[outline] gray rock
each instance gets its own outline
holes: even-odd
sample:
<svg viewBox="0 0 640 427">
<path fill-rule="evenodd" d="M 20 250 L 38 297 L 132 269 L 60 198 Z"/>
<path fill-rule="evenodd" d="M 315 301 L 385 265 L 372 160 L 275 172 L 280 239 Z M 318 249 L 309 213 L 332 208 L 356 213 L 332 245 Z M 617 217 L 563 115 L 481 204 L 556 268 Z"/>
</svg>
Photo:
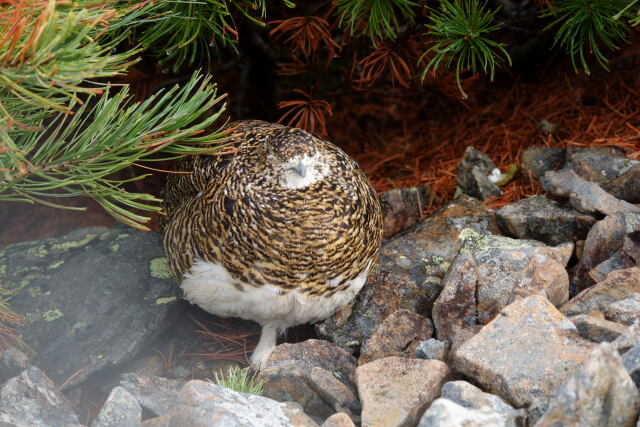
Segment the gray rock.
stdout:
<svg viewBox="0 0 640 427">
<path fill-rule="evenodd" d="M 521 168 L 523 176 L 530 179 L 532 178 L 538 180 L 543 176 L 545 172 L 561 168 L 565 160 L 565 149 L 555 147 L 537 146 L 533 146 L 528 148 L 523 152 L 521 160 Z"/>
<path fill-rule="evenodd" d="M 347 414 L 343 413 L 336 413 L 330 417 L 325 420 L 321 427 L 355 427 L 355 425 L 351 419 Z"/>
<path fill-rule="evenodd" d="M 610 304 L 604 310 L 606 317 L 611 320 L 626 325 L 631 325 L 640 318 L 640 293 L 632 293 L 629 297 Z"/>
<path fill-rule="evenodd" d="M 122 364 L 151 342 L 183 305 L 177 302 L 179 291 L 167 267 L 160 234 L 118 227 L 110 231 L 103 228 L 88 228 L 75 230 L 61 237 L 12 245 L 0 251 L 0 281 L 12 295 L 11 308 L 25 317 L 27 325 L 21 329 L 23 341 L 36 352 L 32 362 L 46 371 L 54 382 L 67 388 L 80 383 L 88 376 L 105 368 Z"/>
<path fill-rule="evenodd" d="M 636 204 L 640 203 L 640 164 L 635 164 L 626 172 L 610 182 L 607 186 L 607 190 L 616 197 L 625 201 Z"/>
<path fill-rule="evenodd" d="M 185 383 L 183 380 L 176 380 L 153 376 L 146 376 L 130 373 L 121 376 L 120 386 L 133 395 L 144 409 L 157 416 L 169 415 L 178 400 L 178 394 L 180 390 Z"/>
<path fill-rule="evenodd" d="M 556 392 L 550 402 L 549 408 L 536 424 L 536 427 L 567 425 L 590 426 L 634 426 L 640 409 L 640 397 L 635 385 L 625 370 L 619 355 L 609 343 L 600 343 L 591 353 L 583 365 Z"/>
<path fill-rule="evenodd" d="M 620 336 L 624 332 L 626 328 L 624 325 L 601 318 L 588 315 L 577 315 L 569 318 L 576 326 L 577 329 L 581 336 L 585 338 L 598 343 L 603 342 L 612 342 Z"/>
<path fill-rule="evenodd" d="M 635 165 L 640 164 L 640 162 L 625 158 L 624 152 L 614 147 L 593 146 L 591 147 L 581 147 L 569 146 L 566 155 L 566 167 L 570 168 L 580 176 L 586 180 L 598 183 L 606 189 L 608 184 L 625 173 Z"/>
<path fill-rule="evenodd" d="M 549 247 L 537 241 L 516 240 L 504 237 L 486 235 L 482 236 L 468 229 L 464 234 L 466 238 L 463 246 L 454 260 L 443 282 L 443 290 L 433 306 L 433 317 L 438 339 L 451 342 L 454 350 L 467 339 L 475 334 L 480 327 L 490 321 L 506 306 L 517 299 L 534 294 L 545 294 L 554 305 L 561 305 L 569 298 L 568 289 L 569 279 L 565 267 L 571 255 L 573 246 L 570 242 L 557 247 Z"/>
<path fill-rule="evenodd" d="M 579 336 L 573 323 L 566 318 L 542 295 L 535 295 L 512 303 L 450 356 L 454 368 L 480 384 L 489 391 L 500 396 L 516 407 L 526 406 L 536 398 L 552 393 L 588 355 L 593 344 Z"/>
<path fill-rule="evenodd" d="M 567 166 L 573 170 L 584 179 L 598 183 L 608 192 L 618 198 L 633 203 L 640 203 L 640 162 L 625 157 L 624 152 L 613 147 L 588 147 L 582 148 L 570 147 L 567 154 Z"/>
<path fill-rule="evenodd" d="M 432 338 L 421 342 L 416 349 L 416 357 L 419 359 L 429 359 L 445 361 L 446 360 L 449 344 L 445 342 Z"/>
<path fill-rule="evenodd" d="M 7 380 L 16 376 L 29 367 L 29 357 L 15 347 L 11 347 L 0 352 L 0 383 L 6 382 Z"/>
<path fill-rule="evenodd" d="M 633 381 L 638 389 L 640 389 L 640 345 L 636 345 L 622 355 L 622 360 L 625 368 L 630 377 Z"/>
<path fill-rule="evenodd" d="M 0 394 L 0 424 L 22 427 L 75 426 L 80 426 L 79 421 L 66 398 L 58 391 L 52 381 L 47 377 L 43 371 L 35 367 L 30 367 L 17 376 L 7 381 L 2 387 Z"/>
<path fill-rule="evenodd" d="M 636 320 L 633 324 L 626 328 L 624 332 L 611 344 L 617 349 L 620 354 L 624 354 L 633 347 L 640 344 L 640 321 Z"/>
<path fill-rule="evenodd" d="M 278 345 L 271 354 L 265 366 L 260 370 L 259 377 L 266 380 L 263 390 L 263 396 L 282 402 L 292 401 L 300 404 L 308 415 L 324 419 L 336 412 L 333 406 L 336 402 L 334 400 L 326 401 L 323 396 L 323 392 L 319 392 L 312 386 L 310 377 L 314 367 L 318 367 L 330 373 L 355 395 L 353 376 L 356 365 L 356 359 L 341 348 L 327 341 L 311 339 L 300 343 Z"/>
<path fill-rule="evenodd" d="M 519 425 L 510 414 L 501 413 L 494 410 L 489 407 L 483 407 L 476 409 L 469 409 L 445 398 L 437 398 L 425 412 L 420 420 L 418 427 L 450 427 L 454 426 L 475 427 L 515 427 Z"/>
<path fill-rule="evenodd" d="M 353 389 L 337 379 L 335 374 L 315 365 L 312 369 L 308 379 L 310 386 L 328 403 L 329 403 L 336 412 L 347 412 L 350 414 L 360 414 L 361 410 L 361 405 Z"/>
<path fill-rule="evenodd" d="M 433 333 L 433 326 L 431 320 L 408 310 L 398 310 L 390 315 L 380 324 L 375 328 L 370 338 L 363 344 L 358 364 L 364 364 L 379 358 L 392 356 L 409 357 L 414 357 L 419 343 L 424 340 L 431 337 Z"/>
<path fill-rule="evenodd" d="M 141 424 L 142 409 L 136 398 L 122 387 L 114 387 L 102 408 L 91 425 L 91 427 L 137 427 Z"/>
<path fill-rule="evenodd" d="M 489 178 L 497 172 L 497 176 L 500 177 L 500 171 L 493 162 L 487 155 L 471 146 L 468 146 L 461 161 L 457 167 L 457 180 L 458 186 L 463 193 L 476 198 L 480 200 L 484 200 L 493 196 L 497 196 L 502 194 L 502 190 Z"/>
<path fill-rule="evenodd" d="M 640 230 L 640 214 L 619 213 L 608 216 L 594 225 L 589 232 L 586 239 L 580 261 L 572 272 L 571 287 L 572 295 L 605 279 L 611 271 L 634 267 L 640 263 L 640 241 L 636 238 Z"/>
<path fill-rule="evenodd" d="M 430 318 L 433 303 L 441 291 L 441 281 L 462 244 L 461 229 L 470 228 L 479 233 L 500 233 L 495 218 L 495 214 L 475 199 L 464 197 L 456 200 L 438 211 L 431 216 L 422 220 L 413 228 L 383 243 L 379 261 L 370 273 L 367 282 L 352 303 L 326 320 L 315 325 L 319 337 L 327 339 L 353 353 L 370 337 L 376 327 L 395 311 L 405 309 Z"/>
<path fill-rule="evenodd" d="M 541 182 L 543 189 L 554 196 L 568 198 L 571 205 L 577 209 L 584 212 L 599 213 L 606 215 L 621 212 L 640 212 L 640 208 L 625 201 L 619 199 L 608 193 L 596 183 L 585 180 L 570 169 L 564 169 L 559 171 L 550 171 L 546 172 Z"/>
<path fill-rule="evenodd" d="M 169 427 L 170 425 L 170 418 L 169 414 L 164 416 L 156 417 L 144 420 L 140 425 L 142 426 L 140 427 Z"/>
<path fill-rule="evenodd" d="M 537 422 L 546 412 L 549 407 L 550 402 L 551 398 L 549 395 L 544 397 L 534 398 L 527 408 L 527 426 L 534 426 Z"/>
<path fill-rule="evenodd" d="M 450 371 L 445 363 L 435 360 L 425 360 L 394 357 L 388 357 L 374 361 L 358 367 L 356 371 L 357 386 L 362 406 L 362 426 L 383 426 L 387 427 L 415 425 L 424 411 L 439 394 L 442 385 L 450 375 Z"/>
<path fill-rule="evenodd" d="M 383 237 L 388 238 L 416 224 L 422 217 L 422 211 L 427 205 L 430 199 L 430 191 L 428 186 L 424 185 L 414 187 L 393 189 L 380 194 L 380 199 L 383 217 Z"/>
<path fill-rule="evenodd" d="M 540 195 L 527 198 L 510 205 L 505 206 L 496 210 L 498 222 L 505 233 L 520 239 L 534 239 L 550 245 L 557 245 L 567 242 L 574 242 L 585 239 L 590 228 L 596 223 L 597 219 L 595 215 L 581 212 Z"/>
<path fill-rule="evenodd" d="M 177 405 L 172 411 L 169 425 L 173 427 L 200 426 L 251 427 L 255 426 L 274 427 L 317 427 L 316 423 L 303 412 L 299 405 L 290 402 L 282 403 L 260 396 L 239 393 L 229 389 L 218 386 L 212 383 L 198 380 L 192 380 L 185 384 L 179 394 L 179 399 Z"/>
<path fill-rule="evenodd" d="M 627 268 L 629 269 L 612 271 L 606 278 L 595 285 L 585 289 L 566 303 L 560 308 L 561 312 L 567 316 L 572 316 L 594 312 L 603 312 L 607 307 L 613 303 L 630 297 L 632 294 L 640 292 L 640 267 Z"/>
<path fill-rule="evenodd" d="M 515 414 L 517 412 L 521 418 L 522 412 L 517 411 L 500 397 L 493 394 L 483 392 L 481 389 L 465 381 L 451 381 L 444 384 L 441 391 L 441 397 L 452 401 L 466 408 L 473 409 L 479 409 L 484 407 L 488 407 L 499 413 L 510 414 Z"/>
</svg>

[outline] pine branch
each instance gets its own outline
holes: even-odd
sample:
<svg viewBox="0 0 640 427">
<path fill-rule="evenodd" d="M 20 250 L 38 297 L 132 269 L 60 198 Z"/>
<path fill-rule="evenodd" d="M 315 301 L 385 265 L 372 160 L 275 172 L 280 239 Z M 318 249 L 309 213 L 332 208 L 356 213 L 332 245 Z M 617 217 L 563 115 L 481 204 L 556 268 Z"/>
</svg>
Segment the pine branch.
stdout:
<svg viewBox="0 0 640 427">
<path fill-rule="evenodd" d="M 363 34 L 369 36 L 376 47 L 377 47 L 376 39 L 395 39 L 400 29 L 402 23 L 402 19 L 406 19 L 410 24 L 413 24 L 415 15 L 414 7 L 418 6 L 417 2 L 409 0 L 334 0 L 339 18 L 339 26 L 347 28 L 352 35 Z"/>
<path fill-rule="evenodd" d="M 16 124 L 27 128 L 42 119 L 42 115 L 52 111 L 69 112 L 68 102 L 79 102 L 78 93 L 98 94 L 105 88 L 104 84 L 92 83 L 90 87 L 82 83 L 100 78 L 111 77 L 124 72 L 135 60 L 130 58 L 140 50 L 131 50 L 121 53 L 111 53 L 113 49 L 127 34 L 107 40 L 102 45 L 98 41 L 108 29 L 109 22 L 118 20 L 129 12 L 135 17 L 143 10 L 139 5 L 135 10 L 110 7 L 119 2 L 92 2 L 81 0 L 71 4 L 52 0 L 27 2 L 18 0 L 8 0 L 0 9 L 0 114 L 0 128 Z"/>
<path fill-rule="evenodd" d="M 429 35 L 433 36 L 435 40 L 430 48 L 421 57 L 418 63 L 430 54 L 433 54 L 422 73 L 420 78 L 424 79 L 429 71 L 438 69 L 443 66 L 448 69 L 454 66 L 457 84 L 463 98 L 468 98 L 462 87 L 460 77 L 461 72 L 467 70 L 474 73 L 481 70 L 493 80 L 496 67 L 505 60 L 511 66 L 511 60 L 503 44 L 490 39 L 486 35 L 499 29 L 499 25 L 493 24 L 493 18 L 497 11 L 486 10 L 486 2 L 482 3 L 478 0 L 472 0 L 464 1 L 456 0 L 453 2 L 441 1 L 441 11 L 432 11 L 431 24 L 427 25 Z"/>
<path fill-rule="evenodd" d="M 60 113 L 50 125 L 39 123 L 44 132 L 25 132 L 14 129 L 0 131 L 0 201 L 7 200 L 43 203 L 57 207 L 65 207 L 47 202 L 49 196 L 63 197 L 90 196 L 108 212 L 122 222 L 142 229 L 149 218 L 132 212 L 132 208 L 145 211 L 160 211 L 159 200 L 151 195 L 126 192 L 123 188 L 124 181 L 112 179 L 111 175 L 141 160 L 159 160 L 214 150 L 223 146 L 224 134 L 220 131 L 200 135 L 207 127 L 217 120 L 226 106 L 219 104 L 223 97 L 216 97 L 216 90 L 209 77 L 203 78 L 195 74 L 183 88 L 176 87 L 151 97 L 142 103 L 131 103 L 127 86 L 113 96 L 107 89 L 94 103 L 88 102 L 78 107 L 72 115 Z M 142 179 L 144 175 L 133 178 L 127 181 Z M 209 115 L 209 110 L 215 108 L 215 112 Z"/>
<path fill-rule="evenodd" d="M 605 1 L 591 0 L 557 0 L 552 6 L 541 13 L 541 17 L 552 17 L 556 18 L 546 29 L 558 26 L 554 38 L 554 46 L 559 45 L 564 48 L 570 56 L 574 69 L 578 71 L 578 62 L 586 74 L 591 74 L 585 52 L 592 53 L 598 62 L 604 69 L 608 70 L 607 64 L 608 60 L 601 48 L 601 44 L 610 50 L 617 50 L 621 42 L 627 42 L 630 31 L 626 19 L 631 17 L 629 9 L 630 5 L 627 0 L 609 0 Z"/>
<path fill-rule="evenodd" d="M 263 19 L 266 15 L 266 0 L 179 0 L 174 1 L 158 1 L 145 11 L 147 17 L 138 24 L 137 41 L 160 57 L 160 63 L 171 63 L 174 72 L 186 64 L 190 65 L 199 62 L 207 62 L 211 60 L 211 52 L 217 53 L 222 48 L 231 48 L 235 50 L 238 36 L 233 12 L 237 11 L 243 16 L 261 25 L 265 25 L 262 21 L 252 15 L 252 11 L 259 11 L 259 17 Z M 291 0 L 281 0 L 288 7 L 296 7 Z"/>
</svg>

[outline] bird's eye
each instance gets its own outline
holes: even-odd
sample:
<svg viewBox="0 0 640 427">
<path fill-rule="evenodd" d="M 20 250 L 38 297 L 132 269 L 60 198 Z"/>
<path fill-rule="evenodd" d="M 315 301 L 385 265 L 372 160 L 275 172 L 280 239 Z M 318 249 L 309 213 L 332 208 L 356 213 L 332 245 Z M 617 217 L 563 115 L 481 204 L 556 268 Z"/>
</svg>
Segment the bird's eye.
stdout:
<svg viewBox="0 0 640 427">
<path fill-rule="evenodd" d="M 301 160 L 297 162 L 297 164 L 293 167 L 289 169 L 293 171 L 302 177 L 305 177 L 307 171 L 305 165 Z"/>
</svg>

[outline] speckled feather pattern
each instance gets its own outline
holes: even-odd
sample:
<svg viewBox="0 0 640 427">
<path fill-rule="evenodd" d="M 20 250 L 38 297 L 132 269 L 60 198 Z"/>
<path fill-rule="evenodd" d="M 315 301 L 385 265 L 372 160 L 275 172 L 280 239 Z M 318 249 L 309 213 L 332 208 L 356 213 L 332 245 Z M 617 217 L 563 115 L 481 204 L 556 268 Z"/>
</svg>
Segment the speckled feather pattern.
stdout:
<svg viewBox="0 0 640 427">
<path fill-rule="evenodd" d="M 202 155 L 185 158 L 179 162 L 177 169 L 191 174 L 170 174 L 164 192 L 166 219 L 164 227 L 164 241 L 171 270 L 178 280 L 182 280 L 197 260 L 215 263 L 223 266 L 239 284 L 250 287 L 275 286 L 283 293 L 295 290 L 311 296 L 330 296 L 345 289 L 348 281 L 354 279 L 374 262 L 378 254 L 382 236 L 382 219 L 379 201 L 367 178 L 355 161 L 334 145 L 302 130 L 259 121 L 240 121 L 231 124 L 230 143 L 237 149 L 237 153 L 222 155 Z M 270 170 L 269 158 L 285 160 L 293 156 L 310 155 L 320 152 L 330 168 L 323 178 L 303 188 L 286 188 L 279 184 L 275 171 Z"/>
</svg>

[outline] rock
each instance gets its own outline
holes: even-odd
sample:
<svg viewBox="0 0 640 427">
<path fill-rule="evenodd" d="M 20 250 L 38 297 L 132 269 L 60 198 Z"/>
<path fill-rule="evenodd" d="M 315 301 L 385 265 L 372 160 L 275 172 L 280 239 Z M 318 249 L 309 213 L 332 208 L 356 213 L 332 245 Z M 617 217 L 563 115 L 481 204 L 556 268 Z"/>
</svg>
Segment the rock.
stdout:
<svg viewBox="0 0 640 427">
<path fill-rule="evenodd" d="M 623 151 L 614 147 L 597 146 L 587 147 L 581 147 L 569 146 L 566 155 L 566 167 L 573 170 L 578 175 L 586 180 L 600 184 L 604 187 L 609 183 L 626 172 L 632 167 L 640 162 L 632 160 L 626 158 Z"/>
<path fill-rule="evenodd" d="M 170 426 L 174 427 L 193 426 L 221 426 L 238 427 L 242 426 L 287 427 L 317 427 L 316 423 L 306 415 L 298 405 L 290 402 L 282 403 L 260 396 L 240 393 L 208 382 L 197 380 L 193 380 L 186 383 L 179 394 L 178 403 L 171 413 Z"/>
<path fill-rule="evenodd" d="M 12 295 L 11 308 L 26 318 L 27 325 L 21 329 L 22 338 L 35 353 L 32 363 L 44 369 L 54 382 L 67 388 L 79 384 L 88 376 L 105 368 L 119 365 L 133 357 L 139 350 L 150 343 L 168 324 L 183 304 L 178 302 L 179 290 L 167 267 L 160 234 L 118 227 L 110 231 L 104 228 L 77 229 L 63 236 L 32 242 L 15 244 L 0 251 L 0 281 Z"/>
<path fill-rule="evenodd" d="M 599 311 L 604 311 L 607 307 L 613 303 L 630 297 L 632 294 L 640 292 L 640 267 L 627 268 L 629 269 L 612 271 L 604 280 L 591 287 L 585 289 L 570 300 L 560 308 L 560 311 L 567 316 L 572 316 Z"/>
<path fill-rule="evenodd" d="M 308 379 L 310 386 L 337 412 L 345 411 L 351 414 L 360 414 L 361 410 L 361 405 L 353 389 L 346 385 L 336 378 L 335 374 L 315 365 L 312 369 Z"/>
<path fill-rule="evenodd" d="M 624 332 L 617 338 L 611 344 L 618 350 L 620 354 L 623 354 L 636 345 L 640 344 L 640 321 L 636 320 L 633 324 L 626 328 Z"/>
<path fill-rule="evenodd" d="M 261 378 L 266 380 L 263 390 L 263 396 L 282 402 L 291 401 L 300 404 L 308 415 L 324 419 L 336 412 L 333 406 L 340 397 L 336 396 L 328 403 L 317 390 L 310 385 L 313 368 L 318 367 L 330 373 L 355 395 L 353 377 L 356 366 L 356 359 L 341 348 L 327 341 L 311 339 L 300 343 L 278 345 L 271 354 L 266 364 L 259 374 Z"/>
<path fill-rule="evenodd" d="M 343 413 L 336 413 L 325 420 L 321 427 L 355 427 L 355 425 L 351 419 L 347 414 Z"/>
<path fill-rule="evenodd" d="M 420 342 L 416 350 L 416 357 L 419 359 L 429 359 L 445 361 L 447 355 L 449 344 L 445 342 L 436 339 L 430 338 L 430 339 Z"/>
<path fill-rule="evenodd" d="M 527 426 L 534 426 L 537 422 L 546 412 L 549 406 L 551 398 L 547 396 L 546 397 L 534 398 L 530 405 L 528 406 L 527 411 Z"/>
<path fill-rule="evenodd" d="M 538 128 L 541 134 L 545 136 L 548 136 L 557 133 L 558 129 L 558 125 L 557 124 L 546 119 L 543 119 L 540 123 Z M 542 147 L 545 148 L 554 148 L 552 147 Z"/>
<path fill-rule="evenodd" d="M 495 183 L 500 179 L 501 175 L 500 171 L 487 155 L 473 147 L 468 146 L 461 161 L 457 167 L 457 180 L 458 186 L 463 193 L 476 198 L 480 200 L 484 200 L 491 197 L 501 195 L 502 191 Z"/>
<path fill-rule="evenodd" d="M 383 219 L 383 237 L 388 238 L 416 224 L 422 217 L 422 210 L 428 205 L 430 198 L 430 191 L 428 186 L 424 185 L 414 187 L 393 189 L 380 194 L 380 201 L 382 209 Z"/>
<path fill-rule="evenodd" d="M 573 245 L 569 243 L 556 247 L 548 247 L 537 241 L 516 240 L 504 237 L 486 235 L 482 236 L 469 230 L 463 234 L 467 237 L 463 246 L 454 260 L 443 282 L 443 290 L 433 306 L 433 317 L 438 339 L 452 342 L 452 349 L 456 348 L 475 333 L 482 325 L 486 324 L 507 305 L 516 300 L 533 294 L 544 293 L 554 305 L 562 305 L 568 298 L 568 275 L 564 267 L 570 258 Z"/>
<path fill-rule="evenodd" d="M 614 196 L 631 203 L 637 204 L 640 203 L 640 164 L 636 164 L 623 174 L 613 180 L 605 187 Z"/>
<path fill-rule="evenodd" d="M 143 421 L 142 420 L 141 427 L 169 427 L 170 425 L 170 416 L 166 415 L 164 416 L 151 418 Z"/>
<path fill-rule="evenodd" d="M 527 406 L 534 398 L 551 394 L 587 356 L 593 344 L 580 337 L 573 323 L 563 316 L 544 296 L 534 295 L 513 303 L 505 308 L 488 324 L 450 356 L 454 368 L 485 387 L 489 391 L 500 396 L 517 407 Z"/>
<path fill-rule="evenodd" d="M 626 329 L 624 325 L 603 319 L 587 315 L 577 315 L 569 318 L 576 326 L 577 329 L 581 336 L 595 342 L 612 342 L 622 334 Z"/>
<path fill-rule="evenodd" d="M 183 380 L 176 380 L 153 376 L 146 376 L 128 373 L 121 376 L 120 386 L 133 395 L 144 409 L 157 416 L 169 415 L 178 400 L 178 394 L 180 390 L 185 383 Z"/>
<path fill-rule="evenodd" d="M 567 167 L 571 169 L 586 180 L 596 182 L 604 189 L 615 197 L 633 203 L 640 203 L 640 162 L 625 157 L 624 152 L 614 147 L 590 147 L 580 148 L 570 147 L 567 154 Z"/>
<path fill-rule="evenodd" d="M 47 377 L 43 371 L 35 367 L 30 367 L 17 376 L 4 383 L 0 392 L 0 424 L 23 427 L 74 426 L 79 426 L 80 423 L 69 402 L 56 388 L 52 381 Z"/>
<path fill-rule="evenodd" d="M 23 371 L 29 367 L 29 357 L 15 347 L 11 347 L 0 352 L 0 383 L 4 383 L 9 379 L 19 375 Z"/>
<path fill-rule="evenodd" d="M 517 411 L 510 405 L 498 396 L 484 392 L 477 387 L 465 381 L 451 381 L 444 384 L 441 391 L 441 397 L 449 400 L 468 409 L 479 409 L 485 407 L 490 408 L 499 413 L 514 415 L 514 418 L 523 416 L 522 411 Z"/>
<path fill-rule="evenodd" d="M 507 234 L 520 239 L 531 239 L 540 241 L 546 244 L 555 246 L 567 242 L 574 242 L 585 239 L 590 228 L 597 222 L 596 215 L 584 213 L 569 207 L 564 206 L 557 202 L 549 199 L 544 196 L 534 196 L 519 201 L 513 204 L 502 207 L 496 210 L 497 219 L 502 230 Z"/>
<path fill-rule="evenodd" d="M 142 409 L 136 398 L 122 387 L 114 387 L 102 408 L 91 425 L 91 427 L 137 427 L 141 424 Z"/>
<path fill-rule="evenodd" d="M 543 176 L 545 172 L 555 170 L 561 168 L 565 160 L 565 149 L 556 147 L 536 146 L 531 146 L 523 152 L 521 160 L 521 170 L 523 176 L 530 179 L 533 178 L 538 180 Z"/>
<path fill-rule="evenodd" d="M 640 293 L 632 293 L 629 297 L 610 304 L 605 308 L 605 314 L 608 319 L 626 325 L 630 325 L 639 319 L 640 319 Z"/>
<path fill-rule="evenodd" d="M 634 205 L 619 199 L 608 193 L 596 183 L 585 180 L 569 169 L 564 169 L 559 171 L 550 171 L 546 172 L 541 182 L 543 189 L 554 196 L 561 197 L 565 197 L 569 199 L 569 203 L 577 209 L 584 212 L 599 213 L 606 215 L 621 212 L 627 212 L 636 213 L 640 212 L 640 208 Z"/>
<path fill-rule="evenodd" d="M 424 360 L 395 357 L 388 357 L 374 361 L 358 367 L 356 371 L 356 382 L 362 406 L 362 426 L 406 426 L 415 425 L 424 411 L 429 405 L 440 393 L 440 389 L 450 374 L 449 368 L 442 362 L 435 360 Z"/>
<path fill-rule="evenodd" d="M 536 424 L 536 427 L 567 425 L 592 426 L 634 426 L 640 409 L 640 397 L 634 383 L 626 372 L 620 357 L 612 346 L 607 343 L 602 343 L 595 347 L 583 365 L 560 387 L 551 400 L 548 410 Z"/>
<path fill-rule="evenodd" d="M 414 357 L 419 342 L 431 337 L 433 333 L 433 327 L 430 319 L 424 317 L 407 310 L 398 310 L 390 315 L 379 325 L 374 330 L 370 338 L 363 344 L 358 362 L 361 365 L 380 358 L 389 356 Z"/>
<path fill-rule="evenodd" d="M 488 407 L 484 407 L 477 409 L 468 409 L 450 400 L 443 398 L 437 398 L 426 411 L 420 420 L 418 427 L 449 427 L 453 426 L 476 427 L 515 427 L 518 425 L 511 415 L 498 412 Z"/>
<path fill-rule="evenodd" d="M 622 356 L 623 364 L 628 374 L 635 384 L 637 389 L 640 389 L 640 345 L 635 345 Z"/>
<path fill-rule="evenodd" d="M 572 272 L 571 287 L 572 295 L 605 279 L 608 274 L 614 270 L 626 269 L 640 264 L 640 242 L 637 237 L 640 232 L 640 215 L 620 213 L 608 216 L 594 225 L 588 233 L 580 261 Z"/>
<path fill-rule="evenodd" d="M 500 233 L 495 218 L 495 214 L 475 199 L 462 197 L 444 207 L 429 217 L 422 220 L 412 229 L 402 233 L 383 243 L 379 261 L 370 272 L 367 282 L 352 303 L 326 320 L 316 324 L 316 331 L 319 337 L 327 339 L 353 353 L 370 337 L 376 327 L 395 311 L 405 309 L 430 318 L 433 303 L 441 291 L 441 281 L 462 244 L 460 233 L 464 228 L 471 228 L 480 233 Z"/>
</svg>

